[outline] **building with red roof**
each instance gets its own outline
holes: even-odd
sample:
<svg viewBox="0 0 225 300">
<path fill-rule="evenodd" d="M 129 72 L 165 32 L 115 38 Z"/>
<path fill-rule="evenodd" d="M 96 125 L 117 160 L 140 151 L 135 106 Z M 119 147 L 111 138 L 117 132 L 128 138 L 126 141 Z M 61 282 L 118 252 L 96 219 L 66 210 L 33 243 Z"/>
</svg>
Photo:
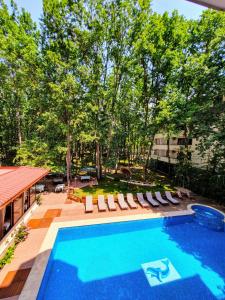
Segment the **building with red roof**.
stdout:
<svg viewBox="0 0 225 300">
<path fill-rule="evenodd" d="M 46 176 L 50 172 L 46 169 L 42 168 L 31 167 L 25 166 L 9 167 L 0 167 L 0 239 L 20 220 L 23 215 L 32 205 L 36 199 L 36 184 Z"/>
</svg>

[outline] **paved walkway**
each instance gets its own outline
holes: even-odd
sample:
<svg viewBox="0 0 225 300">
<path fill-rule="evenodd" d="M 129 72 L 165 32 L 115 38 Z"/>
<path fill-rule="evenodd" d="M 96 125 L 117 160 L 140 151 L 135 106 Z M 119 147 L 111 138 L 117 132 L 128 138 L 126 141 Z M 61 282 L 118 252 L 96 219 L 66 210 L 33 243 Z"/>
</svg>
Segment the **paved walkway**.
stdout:
<svg viewBox="0 0 225 300">
<path fill-rule="evenodd" d="M 14 300 L 18 299 L 18 295 L 20 294 L 34 262 L 47 231 L 52 222 L 74 220 L 88 219 L 117 216 L 137 214 L 142 214 L 148 212 L 150 214 L 161 213 L 171 211 L 183 210 L 187 208 L 187 204 L 194 202 L 198 202 L 207 203 L 206 199 L 191 199 L 181 200 L 180 205 L 176 206 L 172 205 L 156 208 L 145 208 L 138 207 L 137 209 L 122 211 L 117 205 L 117 211 L 111 212 L 98 212 L 97 206 L 94 204 L 94 212 L 87 214 L 84 211 L 84 204 L 66 200 L 68 194 L 64 193 L 50 193 L 43 195 L 43 200 L 41 206 L 38 207 L 28 222 L 29 232 L 28 238 L 23 242 L 19 244 L 15 251 L 14 257 L 11 263 L 6 265 L 0 272 L 0 299 Z"/>
<path fill-rule="evenodd" d="M 83 188 L 89 186 L 91 187 L 92 186 L 98 185 L 98 182 L 96 178 L 92 178 L 91 180 L 87 181 L 73 180 L 75 181 L 71 182 L 70 186 L 76 188 Z"/>
</svg>

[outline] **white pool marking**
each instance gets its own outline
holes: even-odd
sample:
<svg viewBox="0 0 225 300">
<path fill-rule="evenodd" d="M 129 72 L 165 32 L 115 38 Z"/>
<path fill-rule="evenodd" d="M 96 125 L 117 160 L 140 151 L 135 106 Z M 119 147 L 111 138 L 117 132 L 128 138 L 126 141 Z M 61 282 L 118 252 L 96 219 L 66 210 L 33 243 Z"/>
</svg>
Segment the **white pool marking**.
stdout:
<svg viewBox="0 0 225 300">
<path fill-rule="evenodd" d="M 181 278 L 180 274 L 177 271 L 171 262 L 168 258 L 162 258 L 162 259 L 155 261 L 148 262 L 141 265 L 143 269 L 145 275 L 151 287 L 167 283 Z M 165 263 L 167 261 L 168 263 L 168 273 L 167 271 L 167 267 Z M 162 275 L 164 271 L 165 277 L 161 276 L 161 273 Z"/>
</svg>

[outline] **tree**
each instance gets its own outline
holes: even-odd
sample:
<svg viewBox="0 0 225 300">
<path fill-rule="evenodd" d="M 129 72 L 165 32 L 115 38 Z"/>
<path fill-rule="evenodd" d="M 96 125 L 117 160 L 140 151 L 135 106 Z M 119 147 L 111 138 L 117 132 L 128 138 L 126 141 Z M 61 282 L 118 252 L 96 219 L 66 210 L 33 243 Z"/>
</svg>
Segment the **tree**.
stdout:
<svg viewBox="0 0 225 300">
<path fill-rule="evenodd" d="M 224 93 L 224 38 L 225 22 L 223 13 L 208 10 L 203 13 L 199 20 L 187 20 L 177 12 L 160 14 L 152 12 L 150 0 L 120 0 L 56 1 L 44 0 L 41 27 L 39 32 L 29 15 L 25 10 L 19 11 L 13 1 L 11 10 L 0 0 L 0 69 L 1 73 L 0 84 L 0 156 L 1 164 L 25 164 L 48 167 L 55 171 L 66 172 L 69 185 L 74 168 L 91 163 L 97 167 L 97 177 L 101 179 L 103 166 L 117 168 L 121 160 L 129 166 L 134 163 L 142 164 L 146 176 L 148 170 L 155 134 L 162 130 L 168 138 L 183 130 L 187 142 L 182 157 L 182 166 L 189 165 L 188 137 L 196 137 L 200 140 L 199 149 L 201 154 L 208 157 L 208 171 L 216 176 L 224 170 L 224 102 L 222 97 Z M 168 142 L 168 154 L 171 146 Z"/>
<path fill-rule="evenodd" d="M 30 130 L 27 130 L 27 124 L 31 125 L 31 115 L 29 115 L 32 97 L 35 97 L 36 85 L 35 81 L 36 77 L 35 70 L 37 65 L 38 47 L 38 38 L 39 34 L 29 14 L 23 10 L 19 13 L 14 2 L 12 0 L 12 13 L 11 16 L 3 0 L 0 3 L 0 20 L 1 24 L 0 35 L 0 47 L 1 59 L 0 63 L 1 75 L 0 83 L 1 115 L 1 137 L 2 141 L 1 146 L 1 159 L 7 162 L 12 162 L 15 155 L 15 151 L 30 134 Z"/>
</svg>

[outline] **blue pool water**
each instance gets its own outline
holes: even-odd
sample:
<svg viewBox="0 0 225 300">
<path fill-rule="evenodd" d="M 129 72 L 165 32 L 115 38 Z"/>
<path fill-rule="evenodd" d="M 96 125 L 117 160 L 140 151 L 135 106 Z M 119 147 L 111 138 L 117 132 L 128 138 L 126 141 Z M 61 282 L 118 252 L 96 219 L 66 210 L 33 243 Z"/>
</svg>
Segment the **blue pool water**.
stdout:
<svg viewBox="0 0 225 300">
<path fill-rule="evenodd" d="M 194 220 L 200 224 L 200 225 L 208 227 L 210 229 L 220 231 L 224 231 L 224 214 L 221 212 L 211 207 L 209 207 L 204 205 L 200 205 L 196 204 L 197 205 L 192 205 L 191 208 L 195 213 L 195 217 Z"/>
<path fill-rule="evenodd" d="M 148 299 L 154 300 L 167 299 L 199 299 L 225 299 L 225 231 L 214 231 L 200 225 L 194 221 L 194 216 L 183 216 L 175 217 L 97 225 L 67 228 L 59 230 L 42 282 L 39 292 L 38 299 L 50 300 L 65 299 L 87 300 Z M 167 258 L 180 275 L 179 279 L 154 286 L 150 286 L 141 265 L 150 262 Z"/>
</svg>

